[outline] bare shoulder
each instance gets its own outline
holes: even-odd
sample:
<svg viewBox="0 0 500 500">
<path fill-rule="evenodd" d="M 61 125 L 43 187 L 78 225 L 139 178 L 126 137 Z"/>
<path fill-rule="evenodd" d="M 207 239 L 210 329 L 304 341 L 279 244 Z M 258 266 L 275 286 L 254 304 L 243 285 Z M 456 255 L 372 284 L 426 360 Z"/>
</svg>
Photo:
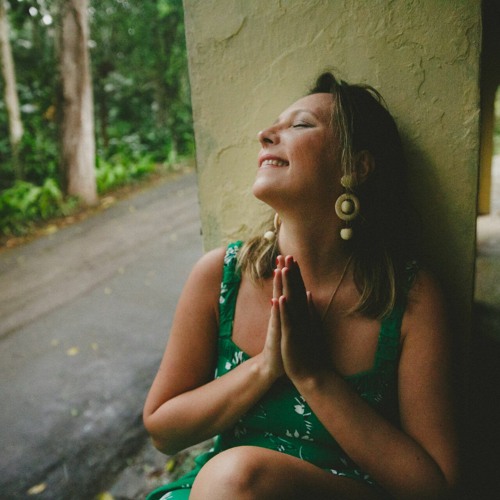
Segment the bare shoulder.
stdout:
<svg viewBox="0 0 500 500">
<path fill-rule="evenodd" d="M 411 288 L 409 291 L 407 305 L 403 321 L 402 330 L 404 338 L 410 333 L 423 330 L 430 333 L 436 328 L 439 330 L 445 329 L 447 319 L 447 315 L 444 294 L 438 281 L 427 269 L 420 269 L 417 274 Z M 435 327 L 429 330 L 430 325 Z"/>
<path fill-rule="evenodd" d="M 223 270 L 223 264 L 225 248 L 222 247 L 206 252 L 196 263 L 192 269 L 184 288 L 181 299 L 186 295 L 197 300 L 200 299 L 204 302 L 217 301 L 219 293 Z"/>
<path fill-rule="evenodd" d="M 220 282 L 222 276 L 223 262 L 226 249 L 223 247 L 218 247 L 218 248 L 211 250 L 206 253 L 198 260 L 192 271 L 197 273 L 199 279 L 214 280 Z"/>
</svg>

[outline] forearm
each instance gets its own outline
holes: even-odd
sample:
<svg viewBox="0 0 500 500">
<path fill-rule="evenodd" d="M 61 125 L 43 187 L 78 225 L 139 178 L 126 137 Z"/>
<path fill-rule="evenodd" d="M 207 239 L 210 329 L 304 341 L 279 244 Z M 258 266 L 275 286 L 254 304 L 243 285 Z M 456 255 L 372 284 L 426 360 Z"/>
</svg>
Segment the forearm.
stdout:
<svg viewBox="0 0 500 500">
<path fill-rule="evenodd" d="M 445 498 L 450 489 L 445 476 L 435 460 L 413 439 L 387 420 L 356 394 L 344 380 L 332 370 L 325 370 L 315 376 L 293 381 L 312 409 L 326 428 L 354 462 L 367 472 L 383 487 L 397 498 Z"/>
<path fill-rule="evenodd" d="M 182 449 L 210 438 L 224 431 L 233 425 L 258 401 L 265 395 L 274 382 L 276 377 L 267 370 L 259 355 L 246 361 L 226 374 L 204 385 L 176 396 L 162 404 L 159 408 L 144 418 L 146 428 L 150 434 L 156 447 L 166 453 L 172 454 Z"/>
</svg>

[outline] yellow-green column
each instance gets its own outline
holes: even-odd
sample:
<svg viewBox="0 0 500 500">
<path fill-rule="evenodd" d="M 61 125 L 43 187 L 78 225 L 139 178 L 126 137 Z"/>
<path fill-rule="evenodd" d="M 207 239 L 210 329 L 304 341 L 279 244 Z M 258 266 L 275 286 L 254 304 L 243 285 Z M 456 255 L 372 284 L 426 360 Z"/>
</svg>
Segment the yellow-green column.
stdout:
<svg viewBox="0 0 500 500">
<path fill-rule="evenodd" d="M 469 329 L 473 281 L 479 142 L 479 102 L 480 0 L 418 0 L 184 0 L 197 153 L 198 176 L 204 243 L 207 249 L 250 235 L 267 212 L 249 193 L 256 172 L 257 131 L 271 123 L 286 106 L 305 93 L 317 74 L 332 67 L 348 82 L 369 82 L 382 93 L 402 132 L 411 168 L 411 184 L 425 227 L 424 249 L 442 281 L 451 303 L 455 322 L 464 332 Z"/>
</svg>

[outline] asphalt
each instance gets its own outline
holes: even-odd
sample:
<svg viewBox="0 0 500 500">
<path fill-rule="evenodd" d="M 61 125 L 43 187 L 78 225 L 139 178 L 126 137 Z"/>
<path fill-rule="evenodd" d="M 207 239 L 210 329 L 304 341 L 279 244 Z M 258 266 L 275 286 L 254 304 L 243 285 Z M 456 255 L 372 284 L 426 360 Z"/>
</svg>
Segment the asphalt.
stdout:
<svg viewBox="0 0 500 500">
<path fill-rule="evenodd" d="M 164 349 L 178 295 L 193 264 L 202 253 L 196 179 L 192 172 L 116 203 L 106 210 L 83 221 L 25 245 L 0 253 L 0 499 L 89 499 L 102 492 L 147 441 L 140 417 L 144 400 Z"/>
<path fill-rule="evenodd" d="M 147 492 L 189 467 L 190 453 L 185 453 L 173 458 L 164 456 L 152 448 L 142 427 L 141 413 L 144 400 L 164 349 L 177 298 L 190 269 L 202 253 L 196 181 L 193 172 L 162 183 L 119 202 L 80 223 L 67 227 L 20 247 L 0 253 L 0 499 L 94 499 L 99 493 L 102 500 L 141 500 Z M 495 160 L 494 204 L 491 215 L 479 218 L 474 340 L 471 346 L 473 398 L 472 429 L 467 446 L 474 499 L 495 498 L 500 487 L 498 475 L 500 440 L 498 431 L 500 390 L 500 160 L 498 156 Z"/>
</svg>

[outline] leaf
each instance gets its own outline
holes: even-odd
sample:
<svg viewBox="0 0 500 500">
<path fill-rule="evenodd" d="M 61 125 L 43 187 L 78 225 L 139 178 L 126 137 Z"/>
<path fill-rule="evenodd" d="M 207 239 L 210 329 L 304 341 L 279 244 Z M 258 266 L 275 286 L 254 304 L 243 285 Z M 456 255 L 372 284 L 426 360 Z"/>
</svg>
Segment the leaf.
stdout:
<svg viewBox="0 0 500 500">
<path fill-rule="evenodd" d="M 177 464 L 175 459 L 173 458 L 172 458 L 167 461 L 165 466 L 165 470 L 170 473 L 174 470 Z"/>
<path fill-rule="evenodd" d="M 114 500 L 114 499 L 113 495 L 108 492 L 101 492 L 103 493 L 99 493 L 95 498 L 95 500 Z"/>
<path fill-rule="evenodd" d="M 67 355 L 70 356 L 74 356 L 78 354 L 79 352 L 79 348 L 77 347 L 70 347 L 66 352 Z"/>
<path fill-rule="evenodd" d="M 40 483 L 30 488 L 27 492 L 27 494 L 31 496 L 33 495 L 37 495 L 41 493 L 46 490 L 47 486 L 46 483 Z"/>
</svg>

